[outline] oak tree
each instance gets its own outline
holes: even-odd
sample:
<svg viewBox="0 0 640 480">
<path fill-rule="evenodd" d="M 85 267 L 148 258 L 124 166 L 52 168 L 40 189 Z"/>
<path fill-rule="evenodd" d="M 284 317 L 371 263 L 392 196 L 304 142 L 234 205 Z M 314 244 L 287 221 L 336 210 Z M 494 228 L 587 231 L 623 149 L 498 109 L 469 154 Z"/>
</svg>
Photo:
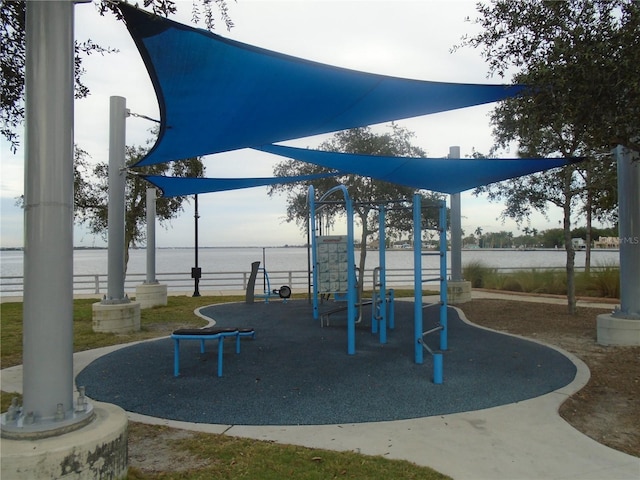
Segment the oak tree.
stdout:
<svg viewBox="0 0 640 480">
<path fill-rule="evenodd" d="M 522 156 L 582 156 L 599 162 L 599 167 L 611 172 L 613 163 L 607 152 L 618 143 L 634 150 L 639 150 L 640 128 L 637 121 L 640 112 L 640 3 L 629 0 L 568 0 L 563 2 L 528 0 L 495 0 L 477 5 L 480 16 L 476 21 L 483 29 L 478 35 L 463 38 L 461 45 L 479 48 L 489 63 L 489 73 L 504 76 L 513 68 L 513 82 L 528 86 L 526 94 L 500 102 L 491 116 L 497 148 L 517 142 Z M 590 166 L 570 165 L 562 169 L 497 184 L 476 191 L 488 193 L 490 198 L 506 201 L 505 215 L 522 222 L 534 210 L 545 212 L 551 202 L 564 211 L 564 242 L 567 253 L 567 291 L 569 312 L 575 312 L 574 265 L 575 257 L 571 240 L 571 215 L 580 197 L 586 198 L 588 214 L 610 215 L 611 195 L 596 195 Z"/>
</svg>

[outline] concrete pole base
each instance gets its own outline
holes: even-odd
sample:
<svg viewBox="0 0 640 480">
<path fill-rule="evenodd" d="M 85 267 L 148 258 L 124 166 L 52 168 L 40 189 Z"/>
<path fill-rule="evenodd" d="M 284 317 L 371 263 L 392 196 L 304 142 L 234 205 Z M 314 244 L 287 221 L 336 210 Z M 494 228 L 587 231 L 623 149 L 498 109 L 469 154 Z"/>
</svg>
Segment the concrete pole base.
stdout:
<svg viewBox="0 0 640 480">
<path fill-rule="evenodd" d="M 102 403 L 94 403 L 95 419 L 82 428 L 62 435 L 36 440 L 24 440 L 0 439 L 0 478 L 13 480 L 68 479 L 78 480 L 93 479 L 121 479 L 126 478 L 128 466 L 127 441 L 127 419 L 125 411 L 114 405 Z"/>
<path fill-rule="evenodd" d="M 447 281 L 447 288 L 448 304 L 459 304 L 468 302 L 472 300 L 471 289 L 471 281 Z"/>
<path fill-rule="evenodd" d="M 108 304 L 97 302 L 92 305 L 93 317 L 93 332 L 120 333 L 128 333 L 140 330 L 140 302 L 132 302 Z"/>
<path fill-rule="evenodd" d="M 597 343 L 602 345 L 623 346 L 640 346 L 640 319 L 633 319 L 616 317 L 612 314 L 602 314 L 597 316 Z"/>
<path fill-rule="evenodd" d="M 136 286 L 136 300 L 140 305 L 140 309 L 146 309 L 158 306 L 167 306 L 167 285 L 158 283 L 152 284 L 145 284 L 147 283 Z"/>
</svg>

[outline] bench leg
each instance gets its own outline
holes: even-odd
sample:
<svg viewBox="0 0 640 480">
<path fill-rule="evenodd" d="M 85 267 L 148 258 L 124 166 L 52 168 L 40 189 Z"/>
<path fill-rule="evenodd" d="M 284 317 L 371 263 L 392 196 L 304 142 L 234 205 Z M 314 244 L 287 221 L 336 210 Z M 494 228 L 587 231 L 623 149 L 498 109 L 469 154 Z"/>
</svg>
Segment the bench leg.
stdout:
<svg viewBox="0 0 640 480">
<path fill-rule="evenodd" d="M 239 332 L 236 336 L 236 353 L 240 354 L 241 350 L 241 337 L 250 337 L 255 340 L 255 331 L 250 331 L 252 332 Z"/>
<path fill-rule="evenodd" d="M 177 377 L 179 376 L 179 339 L 175 338 L 174 339 L 174 376 Z"/>
<path fill-rule="evenodd" d="M 222 336 L 219 337 L 218 350 L 218 377 L 222 377 L 223 375 L 223 355 L 224 347 L 223 345 L 224 337 Z"/>
</svg>

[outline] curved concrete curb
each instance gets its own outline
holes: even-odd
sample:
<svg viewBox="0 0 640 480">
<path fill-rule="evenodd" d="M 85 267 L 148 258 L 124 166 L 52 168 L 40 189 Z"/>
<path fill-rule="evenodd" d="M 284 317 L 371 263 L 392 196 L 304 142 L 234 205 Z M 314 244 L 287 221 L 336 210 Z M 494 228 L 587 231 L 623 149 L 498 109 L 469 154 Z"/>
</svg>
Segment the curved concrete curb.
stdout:
<svg viewBox="0 0 640 480">
<path fill-rule="evenodd" d="M 530 338 L 513 335 L 554 349 L 566 356 L 577 366 L 577 372 L 573 381 L 565 387 L 533 399 L 483 410 L 423 418 L 386 422 L 312 426 L 250 426 L 214 425 L 171 421 L 132 413 L 128 413 L 129 420 L 209 433 L 215 433 L 341 451 L 345 450 L 397 459 L 402 459 L 433 468 L 458 480 L 508 480 L 571 479 L 594 480 L 608 479 L 637 480 L 640 476 L 640 459 L 609 448 L 580 433 L 558 415 L 558 408 L 568 397 L 581 389 L 590 380 L 587 365 L 575 356 L 556 347 Z M 74 354 L 74 369 L 76 373 L 97 357 L 129 345 L 120 345 Z M 2 387 L 17 385 L 16 375 L 20 369 L 19 383 L 21 391 L 21 366 L 2 371 Z M 485 328 L 472 323 L 460 312 L 462 320 L 479 328 Z"/>
</svg>

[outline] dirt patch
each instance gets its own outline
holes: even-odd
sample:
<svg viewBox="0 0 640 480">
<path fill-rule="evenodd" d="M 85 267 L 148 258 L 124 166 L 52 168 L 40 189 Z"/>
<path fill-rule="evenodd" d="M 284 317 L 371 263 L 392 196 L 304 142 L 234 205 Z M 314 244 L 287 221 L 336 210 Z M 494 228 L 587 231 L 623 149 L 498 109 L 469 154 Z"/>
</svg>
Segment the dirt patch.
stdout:
<svg viewBox="0 0 640 480">
<path fill-rule="evenodd" d="M 481 299 L 460 305 L 468 319 L 479 325 L 531 338 L 555 345 L 577 356 L 587 364 L 592 374 L 587 385 L 564 403 L 560 409 L 560 415 L 575 428 L 604 445 L 640 457 L 640 356 L 640 347 L 607 347 L 596 344 L 596 316 L 611 311 L 592 308 L 579 308 L 576 315 L 568 315 L 566 306 L 517 301 Z M 132 422 L 129 434 L 129 457 L 130 466 L 145 473 L 184 471 L 202 466 L 202 462 L 174 447 L 175 441 L 195 436 L 195 432 L 166 428 L 156 429 Z"/>
<path fill-rule="evenodd" d="M 175 447 L 176 442 L 196 436 L 196 432 L 166 427 L 155 427 L 143 424 L 130 422 L 129 427 L 129 440 L 128 444 L 129 466 L 139 470 L 145 473 L 178 472 L 188 471 L 206 466 L 209 462 L 189 453 L 183 449 Z"/>
<path fill-rule="evenodd" d="M 619 347 L 601 346 L 596 343 L 596 316 L 611 311 L 592 308 L 579 308 L 576 315 L 568 315 L 566 306 L 535 303 L 526 303 L 525 309 L 522 302 L 483 299 L 460 305 L 468 319 L 479 325 L 532 338 L 558 346 L 577 356 L 587 364 L 591 373 L 588 384 L 564 403 L 559 412 L 562 417 L 577 429 L 600 443 L 632 455 L 640 457 L 640 385 L 640 347 Z"/>
</svg>

